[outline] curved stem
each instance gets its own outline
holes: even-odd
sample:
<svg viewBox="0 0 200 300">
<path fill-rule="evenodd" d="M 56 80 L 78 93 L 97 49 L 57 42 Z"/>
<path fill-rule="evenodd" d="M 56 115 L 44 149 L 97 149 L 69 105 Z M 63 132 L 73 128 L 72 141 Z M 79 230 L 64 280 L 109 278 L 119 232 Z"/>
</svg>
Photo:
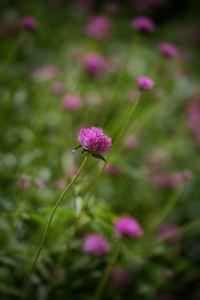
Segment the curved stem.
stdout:
<svg viewBox="0 0 200 300">
<path fill-rule="evenodd" d="M 101 298 L 102 294 L 104 290 L 108 279 L 111 272 L 112 268 L 116 261 L 119 254 L 120 247 L 120 243 L 119 242 L 115 249 L 107 266 L 107 267 L 104 272 L 103 276 L 102 276 L 100 281 L 93 299 L 96 300 L 102 299 Z"/>
<path fill-rule="evenodd" d="M 34 260 L 31 270 L 31 274 L 32 273 L 36 265 L 42 249 L 44 245 L 49 229 L 55 213 L 59 205 L 62 200 L 73 184 L 79 176 L 87 160 L 88 156 L 89 155 L 86 155 L 82 163 L 75 176 L 67 186 L 58 199 L 55 204 L 53 208 L 46 226 L 44 233 L 42 237 L 41 242 L 35 257 Z"/>
</svg>

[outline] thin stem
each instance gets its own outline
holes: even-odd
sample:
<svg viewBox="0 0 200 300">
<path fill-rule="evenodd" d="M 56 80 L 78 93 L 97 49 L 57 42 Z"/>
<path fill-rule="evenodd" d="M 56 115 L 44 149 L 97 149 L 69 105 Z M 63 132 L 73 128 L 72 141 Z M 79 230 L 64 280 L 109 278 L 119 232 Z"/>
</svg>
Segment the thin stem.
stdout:
<svg viewBox="0 0 200 300">
<path fill-rule="evenodd" d="M 103 276 L 102 276 L 100 281 L 93 299 L 96 300 L 102 299 L 101 298 L 101 297 L 106 285 L 110 274 L 113 266 L 114 266 L 115 263 L 119 254 L 120 248 L 120 244 L 119 242 L 115 249 L 107 266 L 107 267 L 104 272 Z"/>
<path fill-rule="evenodd" d="M 135 100 L 133 105 L 127 116 L 125 116 L 125 118 L 122 123 L 122 125 L 121 125 L 118 133 L 116 137 L 114 138 L 113 145 L 116 149 L 116 147 L 121 137 L 125 132 L 129 124 L 135 110 L 138 104 L 140 97 L 140 93 L 138 93 L 136 100 Z M 113 148 L 114 150 L 114 147 Z"/>
<path fill-rule="evenodd" d="M 34 260 L 31 270 L 31 274 L 32 273 L 36 265 L 42 249 L 44 245 L 49 229 L 55 213 L 59 205 L 62 200 L 73 184 L 79 176 L 87 160 L 88 156 L 89 155 L 86 155 L 82 163 L 75 176 L 68 185 L 62 193 L 56 202 L 53 208 L 50 216 L 45 229 L 44 233 L 42 237 L 41 242 L 35 257 Z"/>
</svg>

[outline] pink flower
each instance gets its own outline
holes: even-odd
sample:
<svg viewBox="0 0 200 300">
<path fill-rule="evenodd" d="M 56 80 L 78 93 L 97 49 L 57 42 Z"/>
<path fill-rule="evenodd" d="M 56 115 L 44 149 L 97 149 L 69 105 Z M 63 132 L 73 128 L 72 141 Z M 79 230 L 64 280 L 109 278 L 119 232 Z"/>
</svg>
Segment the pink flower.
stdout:
<svg viewBox="0 0 200 300">
<path fill-rule="evenodd" d="M 115 223 L 115 228 L 117 231 L 119 233 L 124 236 L 129 237 L 139 237 L 143 235 L 143 231 L 140 225 L 137 221 L 137 220 L 129 216 L 123 216 L 119 218 L 118 218 L 116 222 Z"/>
<path fill-rule="evenodd" d="M 89 128 L 85 128 L 81 129 L 78 138 L 78 140 L 82 147 L 87 151 L 92 152 L 90 153 L 102 154 L 106 153 L 111 147 L 112 145 L 112 141 L 110 137 L 106 136 L 101 128 L 93 127 Z"/>
<path fill-rule="evenodd" d="M 55 77 L 59 74 L 58 70 L 55 66 L 51 65 L 45 65 L 47 66 L 42 66 L 42 67 L 35 70 L 34 69 L 33 76 L 34 78 L 39 79 L 46 80 L 53 79 Z"/>
<path fill-rule="evenodd" d="M 179 51 L 177 47 L 171 43 L 169 42 L 161 42 L 158 46 L 159 51 L 166 56 L 172 58 L 174 58 L 178 57 L 179 53 Z"/>
<path fill-rule="evenodd" d="M 105 16 L 95 16 L 91 18 L 86 26 L 86 31 L 87 35 L 93 38 L 100 39 L 98 40 L 103 40 L 109 38 L 111 33 L 111 26 L 112 28 L 111 22 L 109 18 Z"/>
<path fill-rule="evenodd" d="M 107 165 L 105 169 L 105 173 L 108 175 L 115 176 L 117 176 L 121 174 L 121 170 L 119 169 L 120 168 L 114 165 L 108 164 L 110 165 Z"/>
<path fill-rule="evenodd" d="M 200 145 L 200 102 L 196 101 L 194 101 L 188 104 L 186 111 L 187 123 L 188 128 L 190 129 L 191 133 L 195 139 L 198 145 Z"/>
<path fill-rule="evenodd" d="M 55 82 L 54 84 L 53 82 L 52 89 L 53 93 L 56 94 L 62 94 L 64 91 L 64 87 L 61 83 L 57 82 Z"/>
<path fill-rule="evenodd" d="M 23 189 L 23 190 L 27 190 L 29 189 L 31 184 L 30 182 L 30 178 L 26 175 L 24 175 L 26 174 L 22 175 L 17 184 L 18 186 L 19 187 Z"/>
<path fill-rule="evenodd" d="M 189 171 L 185 170 L 185 171 L 176 172 L 172 172 L 168 174 L 168 186 L 173 188 L 177 188 L 183 186 L 186 182 L 191 177 L 191 173 Z"/>
<path fill-rule="evenodd" d="M 110 249 L 110 247 L 108 243 L 101 235 L 97 234 L 90 234 L 85 237 L 83 245 L 83 251 L 86 253 L 91 254 L 95 256 L 100 256 L 104 255 L 108 253 Z"/>
<path fill-rule="evenodd" d="M 81 109 L 83 105 L 83 103 L 81 99 L 78 95 L 74 95 L 72 94 L 70 95 L 66 95 L 64 98 L 62 103 L 63 107 L 71 111 L 77 111 Z"/>
<path fill-rule="evenodd" d="M 128 277 L 127 273 L 124 270 L 120 265 L 117 265 L 113 267 L 111 271 L 111 277 L 114 282 L 118 285 L 122 286 L 127 285 L 129 280 Z"/>
<path fill-rule="evenodd" d="M 163 174 L 162 172 L 157 170 L 157 171 L 152 172 L 150 175 L 150 179 L 153 185 L 158 188 L 164 187 L 168 186 L 168 179 L 167 175 Z"/>
<path fill-rule="evenodd" d="M 106 69 L 106 62 L 105 60 L 100 54 L 96 53 L 90 53 L 86 55 L 83 61 L 85 70 L 88 74 L 89 75 L 93 77 L 96 77 L 105 73 Z"/>
<path fill-rule="evenodd" d="M 148 90 L 152 89 L 154 85 L 154 81 L 150 78 L 146 76 L 140 76 L 142 77 L 138 77 L 136 80 L 136 84 L 137 83 L 141 91 L 142 90 Z"/>
<path fill-rule="evenodd" d="M 34 183 L 37 188 L 42 188 L 44 185 L 45 184 L 43 180 L 39 178 L 38 178 L 36 179 L 35 179 Z"/>
<path fill-rule="evenodd" d="M 20 23 L 23 27 L 28 29 L 33 30 L 37 29 L 38 25 L 37 21 L 33 18 L 31 17 L 25 16 L 27 17 L 24 17 L 20 19 Z"/>
<path fill-rule="evenodd" d="M 139 17 L 134 18 L 131 24 L 132 24 L 132 27 L 137 30 L 143 32 L 148 33 L 152 33 L 155 29 L 155 25 L 153 21 L 149 18 L 143 16 L 139 16 Z"/>
<path fill-rule="evenodd" d="M 164 224 L 163 224 L 157 229 L 156 234 L 157 236 L 166 237 L 166 241 L 167 240 L 172 243 L 178 243 L 180 242 L 182 237 L 179 228 L 174 224 L 170 223 L 166 223 Z"/>
<path fill-rule="evenodd" d="M 137 148 L 138 144 L 139 144 L 139 140 L 137 136 L 133 135 L 131 135 L 127 136 L 124 140 L 124 145 L 125 149 L 129 150 L 133 150 L 133 149 Z"/>
</svg>

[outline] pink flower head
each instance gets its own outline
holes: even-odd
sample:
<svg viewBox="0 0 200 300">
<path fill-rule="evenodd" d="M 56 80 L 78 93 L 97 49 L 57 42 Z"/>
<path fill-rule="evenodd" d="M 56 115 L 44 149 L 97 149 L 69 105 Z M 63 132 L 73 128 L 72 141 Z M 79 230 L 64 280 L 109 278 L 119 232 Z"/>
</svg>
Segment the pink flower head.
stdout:
<svg viewBox="0 0 200 300">
<path fill-rule="evenodd" d="M 150 174 L 150 178 L 151 182 L 155 187 L 160 188 L 168 186 L 168 179 L 167 175 L 162 172 L 158 170 L 156 171 L 154 171 Z"/>
<path fill-rule="evenodd" d="M 53 93 L 56 94 L 62 94 L 64 91 L 64 87 L 61 83 L 57 82 L 55 82 L 54 84 L 53 82 L 52 89 Z"/>
<path fill-rule="evenodd" d="M 93 127 L 89 128 L 85 128 L 81 129 L 78 138 L 78 140 L 82 147 L 87 151 L 92 152 L 90 153 L 102 154 L 106 153 L 111 147 L 112 145 L 112 141 L 110 137 L 106 136 L 101 128 Z"/>
<path fill-rule="evenodd" d="M 117 232 L 124 236 L 129 237 L 139 237 L 143 235 L 143 231 L 140 225 L 137 221 L 137 220 L 129 216 L 123 216 L 119 218 L 118 218 L 116 222 L 115 223 L 115 228 Z"/>
<path fill-rule="evenodd" d="M 191 176 L 191 175 L 190 171 L 184 170 L 186 171 L 173 172 L 169 173 L 168 176 L 168 186 L 174 188 L 178 188 L 184 185 L 188 180 Z"/>
<path fill-rule="evenodd" d="M 87 35 L 93 38 L 100 39 L 98 40 L 103 40 L 109 38 L 111 33 L 111 22 L 109 18 L 105 16 L 95 16 L 91 18 L 86 26 L 86 31 Z"/>
<path fill-rule="evenodd" d="M 140 76 L 142 77 L 138 77 L 136 80 L 137 85 L 138 84 L 140 90 L 148 90 L 152 89 L 154 85 L 154 81 L 150 78 L 146 76 Z"/>
<path fill-rule="evenodd" d="M 112 279 L 117 285 L 122 286 L 127 285 L 129 280 L 128 277 L 127 273 L 124 270 L 120 265 L 117 265 L 113 267 L 111 271 L 111 277 Z"/>
<path fill-rule="evenodd" d="M 161 42 L 158 46 L 159 51 L 166 56 L 171 58 L 175 58 L 178 57 L 179 52 L 177 47 L 171 43 L 169 42 Z"/>
<path fill-rule="evenodd" d="M 100 256 L 104 255 L 108 253 L 110 249 L 110 247 L 108 243 L 101 235 L 97 234 L 90 234 L 85 237 L 83 245 L 83 251 L 86 253 L 91 254 L 95 256 Z"/>
<path fill-rule="evenodd" d="M 191 133 L 195 139 L 198 145 L 200 145 L 200 102 L 196 101 L 193 101 L 192 103 L 191 101 L 187 107 L 186 113 L 187 115 L 187 125 L 191 132 Z"/>
<path fill-rule="evenodd" d="M 115 165 L 112 165 L 110 164 L 106 166 L 105 171 L 106 174 L 112 176 L 116 176 L 120 175 L 121 171 L 120 168 Z"/>
<path fill-rule="evenodd" d="M 42 67 L 37 69 L 33 71 L 33 77 L 37 79 L 45 80 L 49 80 L 52 79 L 58 75 L 59 73 L 58 69 L 55 66 L 51 65 L 45 65 L 47 66 L 42 66 Z"/>
<path fill-rule="evenodd" d="M 134 18 L 132 22 L 132 27 L 137 30 L 143 32 L 148 33 L 152 33 L 155 29 L 155 25 L 153 21 L 149 18 L 143 16 L 139 16 L 139 17 Z"/>
<path fill-rule="evenodd" d="M 41 188 L 44 187 L 45 184 L 43 180 L 39 178 L 36 178 L 34 182 L 34 183 L 37 188 Z"/>
<path fill-rule="evenodd" d="M 167 223 L 163 224 L 157 229 L 156 234 L 157 236 L 166 237 L 166 239 L 170 242 L 175 244 L 176 243 L 180 242 L 182 237 L 181 238 L 181 233 L 177 225 L 170 223 Z"/>
<path fill-rule="evenodd" d="M 27 17 L 24 17 L 20 19 L 20 23 L 24 28 L 28 29 L 33 30 L 37 29 L 38 25 L 37 21 L 33 18 L 31 17 L 25 16 Z"/>
<path fill-rule="evenodd" d="M 63 102 L 62 103 L 63 107 L 71 111 L 77 111 L 81 109 L 83 105 L 81 98 L 77 95 L 70 94 L 72 95 L 67 95 L 63 98 Z"/>
<path fill-rule="evenodd" d="M 19 187 L 23 189 L 24 191 L 29 189 L 31 184 L 30 179 L 27 175 L 23 174 L 25 175 L 22 175 L 17 184 L 18 186 Z"/>
<path fill-rule="evenodd" d="M 137 136 L 133 135 L 131 135 L 127 136 L 124 140 L 124 145 L 125 149 L 129 150 L 133 150 L 133 149 L 137 148 L 138 144 L 139 144 L 139 140 Z"/>
<path fill-rule="evenodd" d="M 106 62 L 105 60 L 100 54 L 96 53 L 90 53 L 86 55 L 83 62 L 84 62 L 84 66 L 85 70 L 88 74 L 89 75 L 93 77 L 96 77 L 105 73 L 106 67 Z"/>
</svg>

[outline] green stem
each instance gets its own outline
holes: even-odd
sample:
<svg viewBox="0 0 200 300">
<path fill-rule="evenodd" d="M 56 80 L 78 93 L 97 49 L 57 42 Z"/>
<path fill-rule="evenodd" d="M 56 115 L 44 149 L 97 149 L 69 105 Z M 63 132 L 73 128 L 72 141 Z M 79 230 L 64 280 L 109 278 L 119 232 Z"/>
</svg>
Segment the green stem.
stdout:
<svg viewBox="0 0 200 300">
<path fill-rule="evenodd" d="M 114 139 L 113 144 L 114 148 L 113 146 L 113 149 L 116 148 L 117 144 L 118 144 L 121 137 L 125 132 L 130 122 L 134 112 L 138 104 L 140 97 L 140 93 L 138 93 L 136 100 L 135 100 L 133 105 L 130 111 L 129 110 L 129 114 L 125 116 L 125 119 L 124 119 L 117 135 Z"/>
<path fill-rule="evenodd" d="M 107 267 L 104 272 L 103 276 L 102 276 L 100 281 L 93 299 L 96 300 L 102 299 L 101 298 L 102 294 L 104 290 L 109 277 L 112 269 L 116 261 L 119 254 L 120 248 L 120 244 L 119 242 L 115 249 L 107 266 Z"/>
<path fill-rule="evenodd" d="M 82 163 L 75 176 L 68 185 L 62 193 L 56 202 L 53 208 L 50 216 L 45 229 L 44 233 L 42 237 L 41 242 L 35 257 L 34 260 L 31 270 L 31 274 L 35 268 L 36 265 L 42 249 L 44 245 L 49 229 L 53 218 L 56 211 L 59 205 L 62 200 L 73 184 L 79 176 L 87 160 L 88 156 L 89 155 L 86 155 Z"/>
</svg>

